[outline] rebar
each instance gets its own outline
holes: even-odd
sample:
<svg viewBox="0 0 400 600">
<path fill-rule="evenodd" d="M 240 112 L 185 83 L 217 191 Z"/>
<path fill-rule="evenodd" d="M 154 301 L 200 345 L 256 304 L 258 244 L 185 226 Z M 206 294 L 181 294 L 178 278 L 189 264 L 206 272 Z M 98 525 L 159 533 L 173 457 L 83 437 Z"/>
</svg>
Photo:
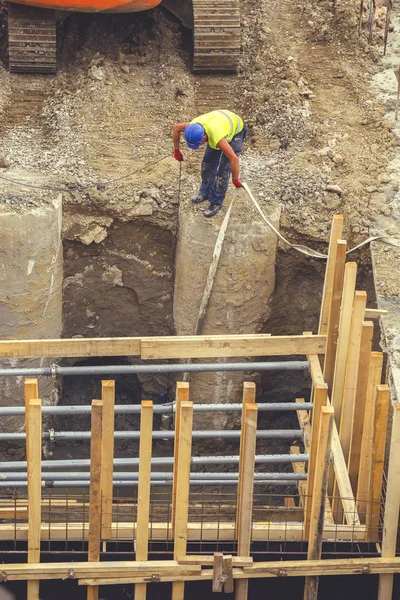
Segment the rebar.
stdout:
<svg viewBox="0 0 400 600">
<path fill-rule="evenodd" d="M 82 481 L 43 481 L 42 488 L 88 488 L 90 485 L 90 480 Z M 237 486 L 237 480 L 207 480 L 209 481 L 195 480 L 190 479 L 190 485 L 203 486 Z M 292 485 L 296 485 L 296 482 L 292 480 L 279 480 L 277 481 L 265 479 L 266 480 L 257 480 L 253 483 L 258 486 L 261 485 L 269 485 L 286 487 Z M 0 488 L 22 488 L 27 487 L 27 481 L 12 481 L 8 482 L 0 481 Z M 113 485 L 116 487 L 137 487 L 139 481 L 114 480 Z M 157 487 L 168 487 L 172 485 L 172 480 L 167 480 L 163 481 L 157 481 L 151 482 L 151 485 Z"/>
</svg>

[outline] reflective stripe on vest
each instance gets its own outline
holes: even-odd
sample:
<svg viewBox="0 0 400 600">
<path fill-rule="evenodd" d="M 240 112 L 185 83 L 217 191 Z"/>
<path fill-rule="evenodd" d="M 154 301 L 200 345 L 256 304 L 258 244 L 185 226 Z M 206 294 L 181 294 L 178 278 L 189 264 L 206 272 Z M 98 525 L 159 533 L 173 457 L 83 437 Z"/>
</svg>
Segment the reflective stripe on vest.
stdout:
<svg viewBox="0 0 400 600">
<path fill-rule="evenodd" d="M 229 120 L 230 126 L 230 132 L 229 136 L 230 140 L 238 133 L 241 131 L 242 127 L 242 120 L 238 115 L 238 122 L 237 127 L 235 133 L 234 130 L 234 125 L 232 120 L 229 114 L 222 110 L 215 111 L 223 115 Z"/>
</svg>

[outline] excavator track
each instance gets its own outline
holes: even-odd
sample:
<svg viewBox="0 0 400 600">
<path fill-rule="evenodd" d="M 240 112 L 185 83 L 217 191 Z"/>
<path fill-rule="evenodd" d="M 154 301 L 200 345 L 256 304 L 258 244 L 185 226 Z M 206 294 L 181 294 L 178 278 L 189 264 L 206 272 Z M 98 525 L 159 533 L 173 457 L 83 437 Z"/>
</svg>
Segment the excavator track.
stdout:
<svg viewBox="0 0 400 600">
<path fill-rule="evenodd" d="M 31 73 L 52 74 L 56 73 L 56 17 L 55 10 L 45 9 L 19 4 L 11 2 L 9 6 L 9 16 L 8 20 L 9 32 L 9 71 L 15 73 Z"/>
<path fill-rule="evenodd" d="M 223 72 L 236 73 L 238 69 L 240 53 L 240 15 L 239 0 L 193 0 L 194 36 L 194 51 L 193 68 L 194 72 Z"/>
</svg>

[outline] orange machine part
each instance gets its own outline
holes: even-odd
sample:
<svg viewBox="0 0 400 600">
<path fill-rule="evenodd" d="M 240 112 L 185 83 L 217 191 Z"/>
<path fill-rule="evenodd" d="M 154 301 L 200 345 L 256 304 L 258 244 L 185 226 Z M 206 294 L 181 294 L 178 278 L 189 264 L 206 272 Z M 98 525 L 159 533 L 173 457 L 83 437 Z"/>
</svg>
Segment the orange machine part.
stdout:
<svg viewBox="0 0 400 600">
<path fill-rule="evenodd" d="M 20 1 L 17 3 L 21 4 L 39 7 L 66 11 L 83 12 L 111 12 L 115 13 L 122 12 L 136 12 L 148 10 L 153 8 L 159 4 L 162 0 L 31 0 L 26 2 Z"/>
</svg>

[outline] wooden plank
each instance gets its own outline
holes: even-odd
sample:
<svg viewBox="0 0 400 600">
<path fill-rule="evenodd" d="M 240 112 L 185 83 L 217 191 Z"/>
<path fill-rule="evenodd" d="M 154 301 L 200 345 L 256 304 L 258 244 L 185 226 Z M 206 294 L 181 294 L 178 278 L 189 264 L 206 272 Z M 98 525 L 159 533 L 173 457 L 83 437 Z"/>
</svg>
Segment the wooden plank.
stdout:
<svg viewBox="0 0 400 600">
<path fill-rule="evenodd" d="M 343 215 L 334 215 L 332 221 L 327 263 L 326 267 L 321 306 L 320 318 L 318 331 L 320 335 L 326 335 L 328 331 L 328 325 L 333 293 L 333 285 L 335 269 L 337 247 L 336 243 L 342 237 L 343 229 Z"/>
<path fill-rule="evenodd" d="M 102 400 L 93 400 L 91 412 L 91 431 L 90 454 L 90 493 L 89 518 L 88 562 L 98 562 L 100 558 L 101 528 L 101 477 L 102 455 L 102 420 L 103 404 Z M 87 600 L 98 600 L 98 586 L 90 586 L 87 591 Z"/>
<path fill-rule="evenodd" d="M 223 558 L 223 567 L 224 589 L 224 593 L 234 593 L 233 570 L 233 559 L 232 555 L 224 555 Z"/>
<path fill-rule="evenodd" d="M 365 319 L 378 319 L 382 316 L 384 316 L 388 314 L 388 310 L 366 308 L 365 313 Z"/>
<path fill-rule="evenodd" d="M 187 555 L 178 559 L 177 564 L 188 565 L 213 566 L 214 562 L 214 555 Z M 232 565 L 235 567 L 249 567 L 253 565 L 253 557 L 244 557 L 232 556 Z"/>
<path fill-rule="evenodd" d="M 176 511 L 174 531 L 174 559 L 177 560 L 186 555 L 188 528 L 189 495 L 190 489 L 190 473 L 192 442 L 193 412 L 193 403 L 188 401 L 182 401 L 180 407 L 178 462 L 179 468 L 178 468 L 176 484 Z M 185 585 L 183 581 L 178 581 L 173 584 L 172 591 L 172 600 L 184 600 Z"/>
<path fill-rule="evenodd" d="M 142 338 L 142 359 L 159 359 L 200 358 L 227 357 L 290 355 L 319 354 L 325 354 L 325 336 L 273 336 L 262 334 L 254 334 L 252 335 L 210 336 L 199 336 L 152 338 Z"/>
<path fill-rule="evenodd" d="M 28 563 L 40 563 L 41 527 L 41 471 L 42 449 L 42 404 L 40 399 L 29 399 L 29 410 L 28 435 L 27 446 L 29 459 L 27 467 L 28 491 Z M 39 581 L 28 581 L 27 588 L 27 597 L 31 600 L 39 600 Z M 33 382 L 30 391 L 37 391 Z"/>
<path fill-rule="evenodd" d="M 366 395 L 367 391 L 369 365 L 370 361 L 372 344 L 373 330 L 373 323 L 369 321 L 363 322 L 361 336 L 359 361 L 354 409 L 353 422 L 348 463 L 349 469 L 349 476 L 354 493 L 356 493 L 358 482 L 358 476 L 360 461 L 361 447 L 364 419 Z"/>
<path fill-rule="evenodd" d="M 366 520 L 367 508 L 371 495 L 371 487 L 370 489 L 374 440 L 374 433 L 375 411 L 377 392 L 377 387 L 381 382 L 382 373 L 383 355 L 381 352 L 371 352 L 370 366 L 368 376 L 367 392 L 365 405 L 363 434 L 362 438 L 357 493 L 357 502 L 358 510 L 363 523 Z"/>
<path fill-rule="evenodd" d="M 319 385 L 314 388 L 314 398 L 312 418 L 311 439 L 311 446 L 309 451 L 308 474 L 306 491 L 305 514 L 304 520 L 305 528 L 305 537 L 309 539 L 312 505 L 312 497 L 314 486 L 316 470 L 317 452 L 320 442 L 319 436 L 322 408 L 327 405 L 328 393 L 328 387 L 326 383 L 322 385 Z"/>
<path fill-rule="evenodd" d="M 313 386 L 320 385 L 325 385 L 325 380 L 324 380 L 318 355 L 312 354 L 307 357 L 309 361 L 310 365 L 310 372 L 312 380 Z"/>
<path fill-rule="evenodd" d="M 142 401 L 141 408 L 140 435 L 139 462 L 138 490 L 137 515 L 136 561 L 148 561 L 149 528 L 151 478 L 152 439 L 153 423 L 153 405 L 152 401 Z M 134 593 L 135 600 L 146 600 L 147 588 L 146 582 L 135 586 Z"/>
<path fill-rule="evenodd" d="M 334 410 L 332 406 L 321 406 L 321 412 L 319 421 L 318 442 L 316 455 L 315 470 L 311 504 L 311 514 L 309 532 L 308 554 L 307 556 L 308 560 L 317 560 L 321 558 L 322 548 L 322 539 L 327 491 L 331 443 L 334 414 Z M 317 600 L 318 594 L 318 586 L 319 582 L 318 577 L 311 577 L 306 577 L 304 592 L 304 600 Z"/>
<path fill-rule="evenodd" d="M 39 398 L 38 385 L 38 380 L 34 378 L 26 378 L 24 382 L 24 392 L 25 414 L 25 420 L 26 442 L 26 460 L 29 461 L 29 447 L 28 449 L 29 441 L 29 412 L 30 400 Z"/>
<path fill-rule="evenodd" d="M 181 406 L 182 402 L 189 402 L 189 382 L 177 382 L 176 387 L 175 417 L 174 455 L 173 479 L 172 494 L 172 510 L 171 519 L 172 531 L 174 531 L 176 517 L 177 503 L 176 488 L 179 469 L 179 453 L 180 431 Z"/>
<path fill-rule="evenodd" d="M 299 496 L 299 503 L 301 507 L 304 507 L 305 503 L 307 488 L 307 481 L 302 480 L 298 481 L 297 485 Z M 296 473 L 301 474 L 305 473 L 305 462 L 296 462 L 298 461 L 292 463 L 293 472 Z M 295 455 L 300 453 L 300 447 L 296 445 L 292 445 L 290 448 L 290 454 L 295 454 Z"/>
<path fill-rule="evenodd" d="M 14 508 L 10 506 L 11 507 L 0 507 L 0 519 L 24 520 L 28 519 L 28 511 L 27 507 L 19 506 L 15 506 Z"/>
<path fill-rule="evenodd" d="M 247 404 L 255 404 L 256 400 L 256 386 L 254 382 L 243 382 L 242 404 L 241 429 L 239 457 L 238 477 L 237 500 L 236 522 L 238 531 L 239 531 L 239 525 L 241 510 L 242 499 L 241 495 L 243 474 L 243 450 L 246 432 L 245 421 L 245 415 L 246 413 L 245 408 Z"/>
<path fill-rule="evenodd" d="M 383 559 L 388 558 L 393 558 L 396 554 L 396 548 L 399 520 L 400 492 L 400 403 L 396 402 L 393 409 L 393 416 L 391 437 L 387 487 L 383 531 L 381 555 Z M 393 588 L 393 574 L 380 575 L 378 596 L 378 600 L 387 600 L 392 598 Z"/>
<path fill-rule="evenodd" d="M 215 552 L 213 559 L 213 571 L 212 588 L 212 592 L 215 593 L 223 592 L 223 553 L 219 552 Z"/>
<path fill-rule="evenodd" d="M 335 363 L 341 303 L 343 286 L 346 255 L 347 243 L 343 240 L 336 241 L 336 255 L 332 294 L 328 323 L 328 328 L 326 336 L 326 349 L 323 373 L 324 379 L 328 385 L 329 392 L 332 391 Z"/>
<path fill-rule="evenodd" d="M 254 475 L 255 463 L 256 441 L 258 408 L 256 404 L 249 402 L 244 404 L 243 408 L 245 416 L 244 422 L 245 430 L 244 441 L 241 451 L 240 463 L 243 465 L 242 477 L 238 494 L 241 498 L 238 533 L 237 552 L 238 556 L 250 556 L 253 509 Z M 247 600 L 248 596 L 248 581 L 246 579 L 237 583 L 235 593 L 235 600 Z"/>
<path fill-rule="evenodd" d="M 341 419 L 342 405 L 344 393 L 347 359 L 350 341 L 350 336 L 357 271 L 357 266 L 356 262 L 346 263 L 343 283 L 343 287 L 338 330 L 334 372 L 332 386 L 331 402 L 335 412 L 335 422 L 339 430 Z"/>
<path fill-rule="evenodd" d="M 0 358 L 38 358 L 47 357 L 51 358 L 62 357 L 110 356 L 140 356 L 141 338 L 127 338 L 83 338 L 61 339 L 29 340 L 17 340 L 13 341 L 5 340 L 0 340 Z"/>
<path fill-rule="evenodd" d="M 374 444 L 371 485 L 372 495 L 371 502 L 369 502 L 367 514 L 367 529 L 366 533 L 367 537 L 367 541 L 379 541 L 379 527 L 382 492 L 384 465 L 388 423 L 388 419 L 390 400 L 390 389 L 388 385 L 377 385 L 377 399 L 375 415 L 374 432 Z"/>
<path fill-rule="evenodd" d="M 102 400 L 103 404 L 102 423 L 102 449 L 101 454 L 102 458 L 101 471 L 101 517 L 102 521 L 101 534 L 102 539 L 107 541 L 111 536 L 112 515 L 113 493 L 113 471 L 114 449 L 114 428 L 115 417 L 114 413 L 115 401 L 115 382 L 112 380 L 102 380 Z"/>
</svg>

